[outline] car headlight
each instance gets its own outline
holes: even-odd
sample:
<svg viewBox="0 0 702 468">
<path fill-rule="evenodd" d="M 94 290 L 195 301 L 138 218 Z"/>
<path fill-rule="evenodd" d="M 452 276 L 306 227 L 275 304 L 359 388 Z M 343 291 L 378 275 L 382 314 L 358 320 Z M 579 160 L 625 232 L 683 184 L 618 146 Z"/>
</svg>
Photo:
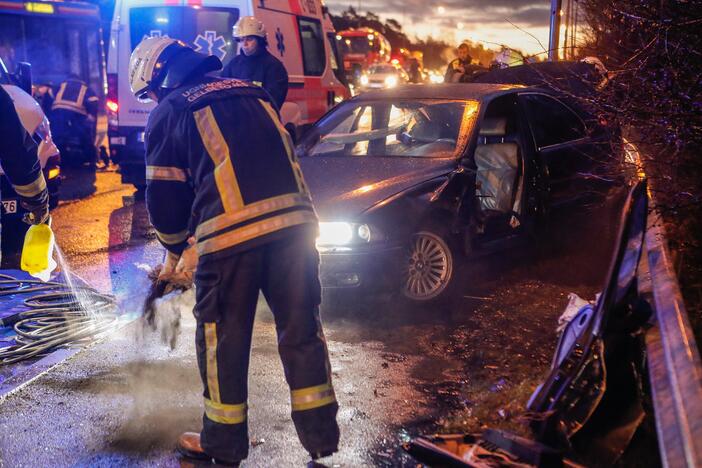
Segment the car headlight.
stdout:
<svg viewBox="0 0 702 468">
<path fill-rule="evenodd" d="M 389 76 L 385 78 L 385 85 L 390 88 L 394 87 L 398 84 L 398 80 L 396 76 Z"/>
<path fill-rule="evenodd" d="M 373 228 L 367 224 L 363 224 L 340 222 L 319 222 L 319 236 L 317 240 L 317 245 L 322 246 L 345 246 L 351 244 L 361 244 L 382 239 L 382 234 L 377 228 Z"/>
<path fill-rule="evenodd" d="M 367 75 L 362 75 L 360 78 L 360 84 L 364 86 L 368 85 L 369 81 L 369 79 Z"/>
</svg>

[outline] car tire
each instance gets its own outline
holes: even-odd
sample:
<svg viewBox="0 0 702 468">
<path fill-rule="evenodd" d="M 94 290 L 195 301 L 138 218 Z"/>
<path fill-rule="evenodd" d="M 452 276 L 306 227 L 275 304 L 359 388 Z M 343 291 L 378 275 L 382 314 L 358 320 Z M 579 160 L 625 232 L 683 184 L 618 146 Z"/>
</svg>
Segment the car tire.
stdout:
<svg viewBox="0 0 702 468">
<path fill-rule="evenodd" d="M 418 231 L 412 235 L 406 252 L 405 261 L 402 272 L 401 293 L 404 298 L 414 304 L 439 302 L 452 297 L 457 281 L 460 250 L 454 246 L 452 241 L 444 230 L 434 226 L 429 226 Z"/>
</svg>

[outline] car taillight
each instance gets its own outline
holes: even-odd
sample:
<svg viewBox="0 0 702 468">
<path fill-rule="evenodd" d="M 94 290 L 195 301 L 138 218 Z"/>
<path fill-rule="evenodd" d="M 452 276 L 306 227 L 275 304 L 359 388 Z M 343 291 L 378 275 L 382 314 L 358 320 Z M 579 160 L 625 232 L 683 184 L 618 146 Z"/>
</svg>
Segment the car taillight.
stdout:
<svg viewBox="0 0 702 468">
<path fill-rule="evenodd" d="M 108 110 L 109 111 L 113 113 L 117 113 L 119 109 L 119 105 L 116 101 L 107 99 L 106 106 Z"/>
<path fill-rule="evenodd" d="M 108 111 L 112 113 L 117 113 L 119 108 L 118 91 L 118 78 L 117 74 L 107 74 L 107 83 L 108 87 L 106 99 L 106 106 Z"/>
</svg>

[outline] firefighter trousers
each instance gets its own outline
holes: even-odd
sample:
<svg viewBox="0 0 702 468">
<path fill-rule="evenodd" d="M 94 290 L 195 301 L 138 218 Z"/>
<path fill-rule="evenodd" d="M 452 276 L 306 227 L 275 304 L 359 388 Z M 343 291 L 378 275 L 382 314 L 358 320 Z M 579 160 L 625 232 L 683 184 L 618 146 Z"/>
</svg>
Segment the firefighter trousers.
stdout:
<svg viewBox="0 0 702 468">
<path fill-rule="evenodd" d="M 247 378 L 254 320 L 260 290 L 274 315 L 280 356 L 291 395 L 292 418 L 299 438 L 305 449 L 311 454 L 328 453 L 338 450 L 339 430 L 336 420 L 338 407 L 332 385 L 328 353 L 319 315 L 321 289 L 318 277 L 319 259 L 313 234 L 306 230 L 296 230 L 286 237 L 218 260 L 200 261 L 195 275 L 196 291 L 196 305 L 194 311 L 197 320 L 196 341 L 198 364 L 204 387 L 205 411 L 201 436 L 201 444 L 206 453 L 216 458 L 231 461 L 243 460 L 248 455 L 247 396 Z"/>
</svg>

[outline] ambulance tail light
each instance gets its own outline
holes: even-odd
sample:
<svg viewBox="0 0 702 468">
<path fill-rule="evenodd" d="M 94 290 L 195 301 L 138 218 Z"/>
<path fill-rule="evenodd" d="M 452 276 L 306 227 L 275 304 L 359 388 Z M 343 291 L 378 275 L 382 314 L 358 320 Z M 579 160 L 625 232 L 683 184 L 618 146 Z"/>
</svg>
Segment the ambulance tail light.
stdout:
<svg viewBox="0 0 702 468">
<path fill-rule="evenodd" d="M 118 91 L 118 81 L 117 74 L 107 74 L 107 87 L 106 106 L 108 113 L 108 126 L 118 126 L 118 112 L 119 108 Z"/>
</svg>

